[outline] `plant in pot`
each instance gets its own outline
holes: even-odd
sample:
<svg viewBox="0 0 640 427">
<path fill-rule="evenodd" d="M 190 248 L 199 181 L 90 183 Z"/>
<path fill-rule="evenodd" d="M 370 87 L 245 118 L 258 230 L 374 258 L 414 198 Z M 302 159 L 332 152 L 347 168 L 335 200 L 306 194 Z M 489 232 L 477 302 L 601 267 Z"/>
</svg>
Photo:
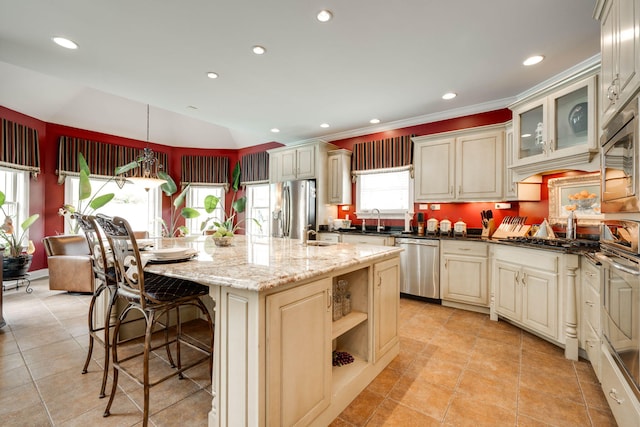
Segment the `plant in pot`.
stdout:
<svg viewBox="0 0 640 427">
<path fill-rule="evenodd" d="M 34 224 L 39 217 L 37 214 L 32 215 L 22 222 L 19 229 L 13 226 L 12 219 L 7 213 L 4 208 L 6 197 L 4 193 L 0 191 L 0 209 L 5 217 L 4 223 L 0 228 L 0 246 L 4 246 L 3 271 L 3 278 L 8 279 L 24 276 L 28 270 L 32 259 L 31 251 L 25 249 L 24 243 L 29 227 Z"/>
<path fill-rule="evenodd" d="M 158 218 L 162 226 L 162 233 L 163 237 L 173 239 L 179 237 L 183 237 L 189 234 L 188 228 L 184 225 L 178 226 L 178 221 L 181 217 L 187 219 L 195 218 L 200 216 L 200 212 L 195 209 L 189 207 L 183 206 L 190 185 L 187 185 L 175 198 L 174 196 L 178 190 L 175 181 L 165 172 L 159 170 L 158 176 L 166 181 L 160 188 L 168 196 L 172 199 L 172 208 L 169 223 L 162 218 Z"/>
<path fill-rule="evenodd" d="M 209 217 L 201 223 L 201 231 L 209 234 L 208 231 L 214 231 L 211 235 L 214 241 L 217 246 L 230 246 L 236 231 L 241 228 L 240 226 L 245 220 L 237 220 L 237 215 L 245 211 L 246 203 L 246 195 L 236 199 L 240 184 L 241 168 L 237 162 L 233 172 L 232 186 L 231 187 L 234 192 L 230 209 L 228 214 L 222 210 L 221 218 Z M 216 209 L 220 201 L 219 197 L 212 195 L 207 195 L 204 201 L 204 207 L 207 214 L 212 214 Z M 257 226 L 261 228 L 261 225 L 256 219 L 252 219 Z M 215 228 L 209 226 L 209 221 Z"/>
<path fill-rule="evenodd" d="M 111 201 L 115 195 L 114 193 L 99 194 L 105 186 L 119 175 L 127 172 L 138 166 L 138 161 L 133 161 L 123 166 L 117 167 L 113 176 L 104 182 L 95 194 L 92 195 L 92 189 L 90 179 L 90 169 L 83 154 L 79 152 L 78 157 L 79 168 L 80 172 L 79 177 L 80 184 L 79 185 L 78 202 L 77 206 L 66 204 L 58 210 L 58 214 L 65 217 L 65 221 L 69 224 L 70 233 L 74 234 L 78 234 L 80 230 L 80 226 L 75 216 L 86 215 L 90 215 Z"/>
</svg>

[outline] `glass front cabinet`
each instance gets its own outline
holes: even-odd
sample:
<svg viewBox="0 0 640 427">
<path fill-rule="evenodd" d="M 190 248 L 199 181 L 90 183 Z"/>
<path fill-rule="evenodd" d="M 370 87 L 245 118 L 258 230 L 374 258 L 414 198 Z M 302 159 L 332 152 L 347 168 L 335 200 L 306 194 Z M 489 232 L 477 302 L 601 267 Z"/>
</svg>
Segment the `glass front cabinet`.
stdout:
<svg viewBox="0 0 640 427">
<path fill-rule="evenodd" d="M 599 169 L 597 130 L 596 75 L 587 78 L 560 88 L 544 95 L 526 100 L 512 105 L 514 132 L 511 168 L 522 179 L 534 174 L 557 169 L 574 169 L 594 171 Z"/>
</svg>

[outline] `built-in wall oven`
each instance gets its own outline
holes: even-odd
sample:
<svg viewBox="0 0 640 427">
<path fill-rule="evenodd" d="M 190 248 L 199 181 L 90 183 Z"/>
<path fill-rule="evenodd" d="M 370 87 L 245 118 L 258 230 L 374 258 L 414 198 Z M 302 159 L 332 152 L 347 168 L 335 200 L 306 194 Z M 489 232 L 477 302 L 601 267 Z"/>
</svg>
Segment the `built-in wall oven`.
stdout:
<svg viewBox="0 0 640 427">
<path fill-rule="evenodd" d="M 623 212 L 640 212 L 640 174 L 639 170 L 640 152 L 639 127 L 640 123 L 638 116 L 638 98 L 635 98 L 630 104 L 614 117 L 604 130 L 601 139 L 601 172 L 602 188 L 601 211 L 606 213 Z"/>
<path fill-rule="evenodd" d="M 602 264 L 601 298 L 602 302 L 602 328 L 603 340 L 623 376 L 638 399 L 640 399 L 640 254 L 638 243 L 640 236 L 640 223 L 635 221 L 605 220 L 601 226 L 601 237 L 599 258 Z"/>
</svg>

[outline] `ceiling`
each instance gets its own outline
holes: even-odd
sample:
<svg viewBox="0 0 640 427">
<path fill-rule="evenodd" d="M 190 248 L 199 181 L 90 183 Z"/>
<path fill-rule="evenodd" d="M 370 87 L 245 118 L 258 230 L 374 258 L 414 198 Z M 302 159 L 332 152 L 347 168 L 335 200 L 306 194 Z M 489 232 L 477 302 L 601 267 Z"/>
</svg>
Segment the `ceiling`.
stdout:
<svg viewBox="0 0 640 427">
<path fill-rule="evenodd" d="M 0 105 L 44 121 L 146 141 L 147 137 L 147 103 L 150 107 L 149 140 L 171 146 L 214 148 L 240 148 L 275 141 L 287 144 L 313 139 L 333 140 L 504 107 L 525 91 L 599 54 L 599 25 L 592 16 L 595 0 L 405 0 L 394 2 L 386 0 L 186 0 L 120 0 L 98 1 L 74 0 L 0 0 Z M 66 50 L 51 42 L 53 36 L 63 36 L 78 42 L 78 50 Z M 544 62 L 528 68 L 522 65 L 523 60 L 534 53 L 546 56 Z M 321 9 L 331 9 L 334 19 L 322 24 L 314 18 Z M 268 51 L 259 56 L 252 53 L 253 45 L 263 45 Z M 440 97 L 451 90 L 459 95 L 448 102 Z M 220 74 L 217 79 L 206 78 L 209 70 Z M 371 118 L 381 119 L 380 124 L 369 124 Z"/>
</svg>

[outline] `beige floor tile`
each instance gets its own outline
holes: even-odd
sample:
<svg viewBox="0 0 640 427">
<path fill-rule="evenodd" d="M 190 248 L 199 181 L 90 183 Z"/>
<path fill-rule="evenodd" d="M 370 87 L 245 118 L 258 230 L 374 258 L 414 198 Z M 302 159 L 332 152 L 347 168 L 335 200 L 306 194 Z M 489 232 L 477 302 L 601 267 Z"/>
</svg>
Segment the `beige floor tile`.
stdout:
<svg viewBox="0 0 640 427">
<path fill-rule="evenodd" d="M 212 399 L 211 395 L 202 390 L 200 390 L 188 396 L 174 404 L 151 416 L 150 419 L 156 426 L 161 427 L 165 426 L 170 427 L 181 425 L 187 425 L 195 427 L 199 426 L 206 427 L 208 424 L 208 415 L 212 406 Z"/>
<path fill-rule="evenodd" d="M 395 370 L 390 367 L 386 367 L 367 387 L 368 390 L 383 396 L 387 396 L 391 390 L 399 380 L 401 376 L 401 372 Z"/>
<path fill-rule="evenodd" d="M 549 394 L 527 388 L 521 387 L 519 394 L 518 413 L 531 417 L 540 421 L 547 422 L 552 425 L 581 427 L 590 425 L 590 421 L 585 406 L 572 400 L 561 399 Z"/>
<path fill-rule="evenodd" d="M 407 407 L 399 403 L 387 399 L 379 406 L 367 425 L 367 427 L 375 427 L 379 426 L 392 427 L 435 427 L 441 425 L 438 421 L 424 414 Z"/>
<path fill-rule="evenodd" d="M 471 398 L 481 402 L 488 403 L 508 409 L 515 412 L 517 405 L 518 377 L 498 377 L 489 373 L 467 370 L 463 374 L 460 382 L 456 390 L 457 396 Z"/>
<path fill-rule="evenodd" d="M 520 386 L 526 388 L 536 390 L 542 390 L 546 393 L 561 399 L 568 399 L 580 403 L 584 403 L 582 392 L 578 382 L 577 377 L 553 375 L 546 370 L 535 369 L 525 365 L 521 368 L 520 381 Z"/>
<path fill-rule="evenodd" d="M 515 409 L 508 409 L 463 395 L 456 393 L 446 414 L 445 421 L 445 425 L 452 426 L 485 426 L 489 427 L 514 426 L 516 419 L 516 413 Z"/>
<path fill-rule="evenodd" d="M 389 394 L 389 398 L 407 407 L 427 415 L 437 421 L 442 421 L 451 399 L 453 393 L 452 389 L 444 387 L 421 378 L 415 378 L 403 376 L 396 384 Z"/>
<path fill-rule="evenodd" d="M 365 389 L 364 391 L 357 396 L 354 400 L 339 416 L 339 418 L 355 426 L 364 426 L 368 421 L 380 404 L 385 400 L 383 396 Z"/>
</svg>

